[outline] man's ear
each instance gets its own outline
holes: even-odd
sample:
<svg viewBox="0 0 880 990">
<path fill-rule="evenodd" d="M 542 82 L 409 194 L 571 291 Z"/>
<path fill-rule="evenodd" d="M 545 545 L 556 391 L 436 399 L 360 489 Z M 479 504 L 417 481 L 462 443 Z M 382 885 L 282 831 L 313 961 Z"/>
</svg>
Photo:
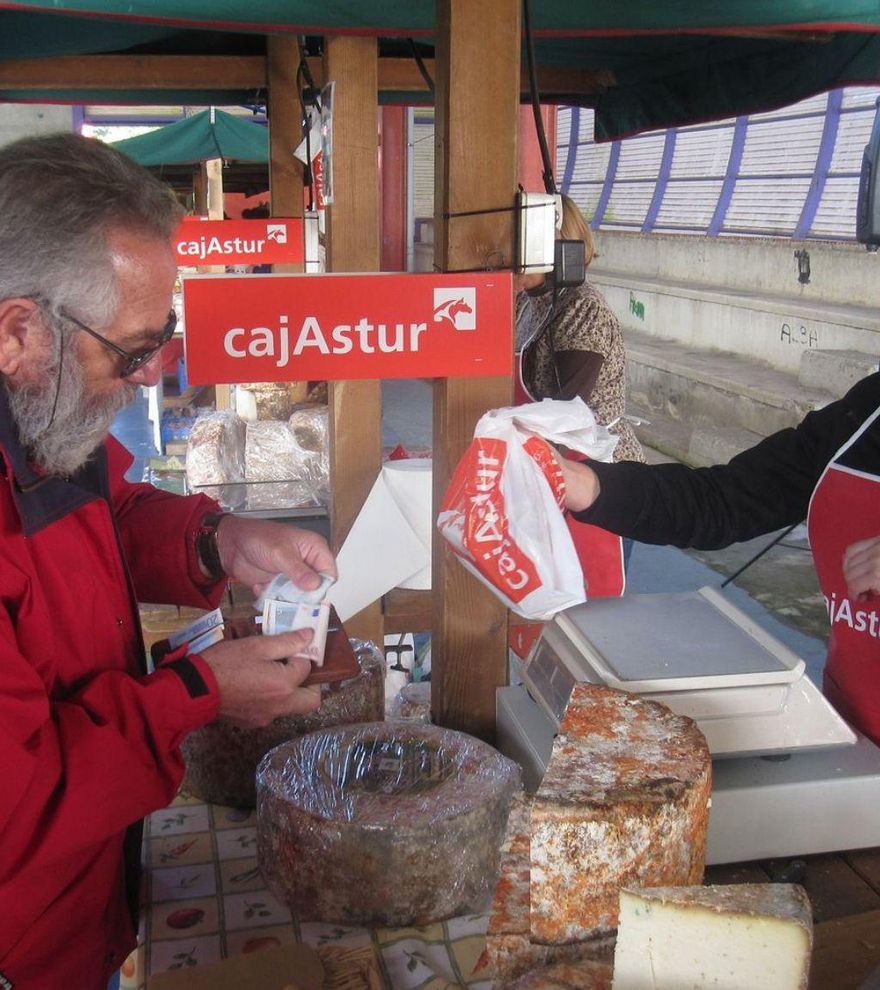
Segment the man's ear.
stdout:
<svg viewBox="0 0 880 990">
<path fill-rule="evenodd" d="M 10 378 L 16 375 L 27 352 L 29 343 L 34 344 L 28 339 L 29 333 L 32 339 L 37 331 L 37 322 L 39 318 L 39 307 L 34 301 L 26 297 L 14 297 L 0 301 L 0 374 Z"/>
</svg>

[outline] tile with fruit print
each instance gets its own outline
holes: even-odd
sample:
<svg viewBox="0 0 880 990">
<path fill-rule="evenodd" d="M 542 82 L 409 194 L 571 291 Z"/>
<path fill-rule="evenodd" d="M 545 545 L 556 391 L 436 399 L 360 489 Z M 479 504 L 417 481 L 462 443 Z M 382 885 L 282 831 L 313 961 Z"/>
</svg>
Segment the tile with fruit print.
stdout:
<svg viewBox="0 0 880 990">
<path fill-rule="evenodd" d="M 159 939 L 187 938 L 215 933 L 219 931 L 218 905 L 215 897 L 205 897 L 181 903 L 176 901 L 161 903 L 154 902 L 151 908 L 151 919 L 150 934 L 153 944 Z"/>
<path fill-rule="evenodd" d="M 250 953 L 265 948 L 272 948 L 293 943 L 297 940 L 292 924 L 228 932 L 226 937 L 227 955 L 231 956 Z"/>
<path fill-rule="evenodd" d="M 216 882 L 214 863 L 178 866 L 150 870 L 150 879 L 153 902 L 160 902 L 172 900 L 190 900 L 194 898 L 205 897 L 216 894 Z"/>
<path fill-rule="evenodd" d="M 207 805 L 174 805 L 161 811 L 155 812 L 149 818 L 149 835 L 152 839 L 167 835 L 181 835 L 202 832 L 210 832 L 210 821 Z"/>
<path fill-rule="evenodd" d="M 182 836 L 176 835 L 166 835 L 156 838 L 150 838 L 145 843 L 145 866 L 156 868 L 177 865 L 206 864 L 214 862 L 214 851 L 210 833 L 205 832 Z"/>
<path fill-rule="evenodd" d="M 151 946 L 150 963 L 151 975 L 170 970 L 181 969 L 212 964 L 220 961 L 222 957 L 219 934 L 186 938 L 181 938 L 169 941 L 154 941 Z"/>
<path fill-rule="evenodd" d="M 241 859 L 226 860 L 220 863 L 221 886 L 224 893 L 235 893 L 257 889 L 263 889 L 266 885 L 259 871 L 256 859 L 252 857 Z"/>
<path fill-rule="evenodd" d="M 245 928 L 263 927 L 292 921 L 289 909 L 278 901 L 267 889 L 243 893 L 226 895 L 223 899 L 225 926 L 227 931 Z"/>
</svg>

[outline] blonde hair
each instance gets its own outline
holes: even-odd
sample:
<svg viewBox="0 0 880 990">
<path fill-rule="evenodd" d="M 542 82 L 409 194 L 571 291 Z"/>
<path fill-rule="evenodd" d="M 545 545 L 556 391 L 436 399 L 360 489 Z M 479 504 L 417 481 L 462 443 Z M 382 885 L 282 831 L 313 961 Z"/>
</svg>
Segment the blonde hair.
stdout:
<svg viewBox="0 0 880 990">
<path fill-rule="evenodd" d="M 557 238 L 567 240 L 583 240 L 585 247 L 585 267 L 588 267 L 593 259 L 599 257 L 593 234 L 581 211 L 573 199 L 566 194 L 562 194 L 562 222 L 561 227 L 557 232 Z"/>
</svg>

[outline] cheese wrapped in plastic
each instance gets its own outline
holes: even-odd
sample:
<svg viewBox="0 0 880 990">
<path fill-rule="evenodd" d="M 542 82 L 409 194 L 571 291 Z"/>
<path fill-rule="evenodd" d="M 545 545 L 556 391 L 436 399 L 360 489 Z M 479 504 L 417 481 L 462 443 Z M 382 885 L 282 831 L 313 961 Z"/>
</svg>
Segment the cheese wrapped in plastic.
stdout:
<svg viewBox="0 0 880 990">
<path fill-rule="evenodd" d="M 496 881 L 503 832 L 513 794 L 521 788 L 519 767 L 486 744 L 468 735 L 434 726 L 392 721 L 319 731 L 278 747 L 264 757 L 257 771 L 258 864 L 269 889 L 301 919 L 357 925 L 419 925 L 487 908 Z"/>
<path fill-rule="evenodd" d="M 361 671 L 356 678 L 331 685 L 321 685 L 321 707 L 315 712 L 278 718 L 265 727 L 252 729 L 240 727 L 225 719 L 220 718 L 189 734 L 180 746 L 186 763 L 186 772 L 182 785 L 183 790 L 207 802 L 250 809 L 256 805 L 256 769 L 263 756 L 278 745 L 324 727 L 381 720 L 384 708 L 384 658 L 375 645 L 366 641 L 351 640 Z"/>
</svg>

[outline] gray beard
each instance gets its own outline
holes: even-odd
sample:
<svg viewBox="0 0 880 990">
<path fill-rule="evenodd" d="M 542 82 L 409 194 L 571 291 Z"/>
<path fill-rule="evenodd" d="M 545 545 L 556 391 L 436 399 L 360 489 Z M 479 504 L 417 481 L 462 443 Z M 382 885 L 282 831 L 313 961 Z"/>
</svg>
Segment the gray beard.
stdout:
<svg viewBox="0 0 880 990">
<path fill-rule="evenodd" d="M 86 392 L 82 370 L 68 339 L 59 379 L 59 356 L 48 358 L 38 373 L 40 385 L 15 388 L 7 381 L 8 400 L 11 414 L 16 424 L 21 442 L 38 466 L 49 474 L 70 476 L 83 466 L 105 438 L 117 412 L 134 402 L 138 386 L 128 383 L 101 400 L 90 399 Z M 56 382 L 58 391 L 56 404 Z"/>
</svg>

